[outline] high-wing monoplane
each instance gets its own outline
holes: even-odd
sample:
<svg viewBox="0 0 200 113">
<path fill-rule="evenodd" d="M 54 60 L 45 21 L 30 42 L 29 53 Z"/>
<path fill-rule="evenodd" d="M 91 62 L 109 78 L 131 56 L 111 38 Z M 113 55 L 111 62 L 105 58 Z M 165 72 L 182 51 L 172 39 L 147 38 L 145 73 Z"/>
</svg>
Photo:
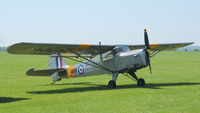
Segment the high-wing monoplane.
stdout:
<svg viewBox="0 0 200 113">
<path fill-rule="evenodd" d="M 150 57 L 151 57 L 164 50 L 171 50 L 189 45 L 194 42 L 184 43 L 179 43 L 157 44 L 149 44 L 148 34 L 145 28 L 144 33 L 144 39 L 145 45 L 101 45 L 101 42 L 97 45 L 83 44 L 61 44 L 39 43 L 18 43 L 10 46 L 7 51 L 12 54 L 21 54 L 44 55 L 50 55 L 49 69 L 37 70 L 33 68 L 27 71 L 26 74 L 30 76 L 50 76 L 53 80 L 52 84 L 64 78 L 82 77 L 85 76 L 94 75 L 111 74 L 113 79 L 108 82 L 108 87 L 112 88 L 116 88 L 116 82 L 117 78 L 120 73 L 125 75 L 128 74 L 137 81 L 137 86 L 144 86 L 146 81 L 142 78 L 138 78 L 136 74 L 137 70 L 144 68 L 148 66 L 151 73 L 151 68 Z M 64 60 L 64 58 L 69 59 L 80 63 L 73 66 L 69 66 Z M 84 61 L 77 59 L 79 58 L 84 59 Z"/>
</svg>

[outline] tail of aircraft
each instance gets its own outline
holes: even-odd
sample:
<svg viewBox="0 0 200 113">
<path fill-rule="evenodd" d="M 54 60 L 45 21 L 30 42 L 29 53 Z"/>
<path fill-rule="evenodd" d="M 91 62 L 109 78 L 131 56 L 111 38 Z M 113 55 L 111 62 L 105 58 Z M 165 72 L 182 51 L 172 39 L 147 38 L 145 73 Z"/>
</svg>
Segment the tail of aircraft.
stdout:
<svg viewBox="0 0 200 113">
<path fill-rule="evenodd" d="M 36 70 L 33 68 L 27 71 L 26 74 L 26 75 L 33 76 L 49 76 L 53 79 L 53 83 L 57 81 L 59 81 L 63 78 L 66 78 L 67 72 L 68 74 L 67 70 L 69 66 L 66 64 L 63 57 L 58 55 L 59 54 L 54 54 L 50 56 L 49 67 L 49 69 L 37 70 Z"/>
<path fill-rule="evenodd" d="M 63 57 L 56 54 L 54 54 L 50 56 L 49 69 L 57 69 L 61 71 L 57 71 L 50 75 L 52 76 L 49 76 L 53 79 L 53 83 L 57 82 L 55 81 L 60 81 L 62 77 L 62 75 L 65 75 L 66 74 L 66 71 L 65 70 L 69 67 L 65 62 Z M 63 73 L 64 71 L 65 73 Z"/>
<path fill-rule="evenodd" d="M 65 62 L 63 57 L 61 56 L 56 55 L 58 54 L 54 54 L 50 56 L 49 69 L 61 69 L 69 67 L 68 66 Z"/>
</svg>

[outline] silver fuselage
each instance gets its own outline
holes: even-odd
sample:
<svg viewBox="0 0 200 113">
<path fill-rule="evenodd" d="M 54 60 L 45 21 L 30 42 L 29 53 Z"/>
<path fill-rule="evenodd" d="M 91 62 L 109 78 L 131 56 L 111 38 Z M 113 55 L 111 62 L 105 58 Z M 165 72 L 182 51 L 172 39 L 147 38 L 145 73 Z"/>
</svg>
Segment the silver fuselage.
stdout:
<svg viewBox="0 0 200 113">
<path fill-rule="evenodd" d="M 117 53 L 116 55 L 112 57 L 107 59 L 98 60 L 90 59 L 94 62 L 108 69 L 113 71 L 114 72 L 126 72 L 128 70 L 133 69 L 135 70 L 143 68 L 147 66 L 147 64 L 145 58 L 145 51 L 144 53 L 143 49 L 139 49 L 141 50 L 135 50 L 131 51 L 121 52 Z M 94 64 L 89 61 L 85 61 L 82 63 L 78 64 L 74 66 L 74 76 L 77 77 L 83 76 L 96 75 L 107 74 L 111 74 L 112 72 L 106 70 L 101 68 L 99 68 L 92 66 Z M 92 64 L 90 65 L 87 65 L 88 64 Z"/>
</svg>

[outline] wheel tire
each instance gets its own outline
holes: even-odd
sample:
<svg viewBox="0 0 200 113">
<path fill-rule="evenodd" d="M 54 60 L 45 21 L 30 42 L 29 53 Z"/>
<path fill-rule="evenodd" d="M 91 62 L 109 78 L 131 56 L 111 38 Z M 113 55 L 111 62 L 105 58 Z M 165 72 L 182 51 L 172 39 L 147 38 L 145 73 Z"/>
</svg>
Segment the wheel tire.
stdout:
<svg viewBox="0 0 200 113">
<path fill-rule="evenodd" d="M 108 87 L 111 88 L 116 88 L 116 82 L 114 80 L 110 80 L 108 84 Z"/>
<path fill-rule="evenodd" d="M 141 79 L 138 79 L 137 83 L 138 84 L 136 85 L 141 87 L 145 85 L 145 80 L 143 78 L 139 78 Z"/>
</svg>

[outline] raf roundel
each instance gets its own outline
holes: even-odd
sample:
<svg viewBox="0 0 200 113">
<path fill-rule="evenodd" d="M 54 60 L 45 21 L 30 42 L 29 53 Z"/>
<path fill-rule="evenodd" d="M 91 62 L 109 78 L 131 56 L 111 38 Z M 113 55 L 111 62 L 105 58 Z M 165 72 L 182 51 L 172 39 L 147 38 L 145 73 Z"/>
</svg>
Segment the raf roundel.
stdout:
<svg viewBox="0 0 200 113">
<path fill-rule="evenodd" d="M 79 74 L 83 74 L 84 72 L 84 66 L 83 65 L 79 65 L 78 68 L 78 70 Z"/>
</svg>

